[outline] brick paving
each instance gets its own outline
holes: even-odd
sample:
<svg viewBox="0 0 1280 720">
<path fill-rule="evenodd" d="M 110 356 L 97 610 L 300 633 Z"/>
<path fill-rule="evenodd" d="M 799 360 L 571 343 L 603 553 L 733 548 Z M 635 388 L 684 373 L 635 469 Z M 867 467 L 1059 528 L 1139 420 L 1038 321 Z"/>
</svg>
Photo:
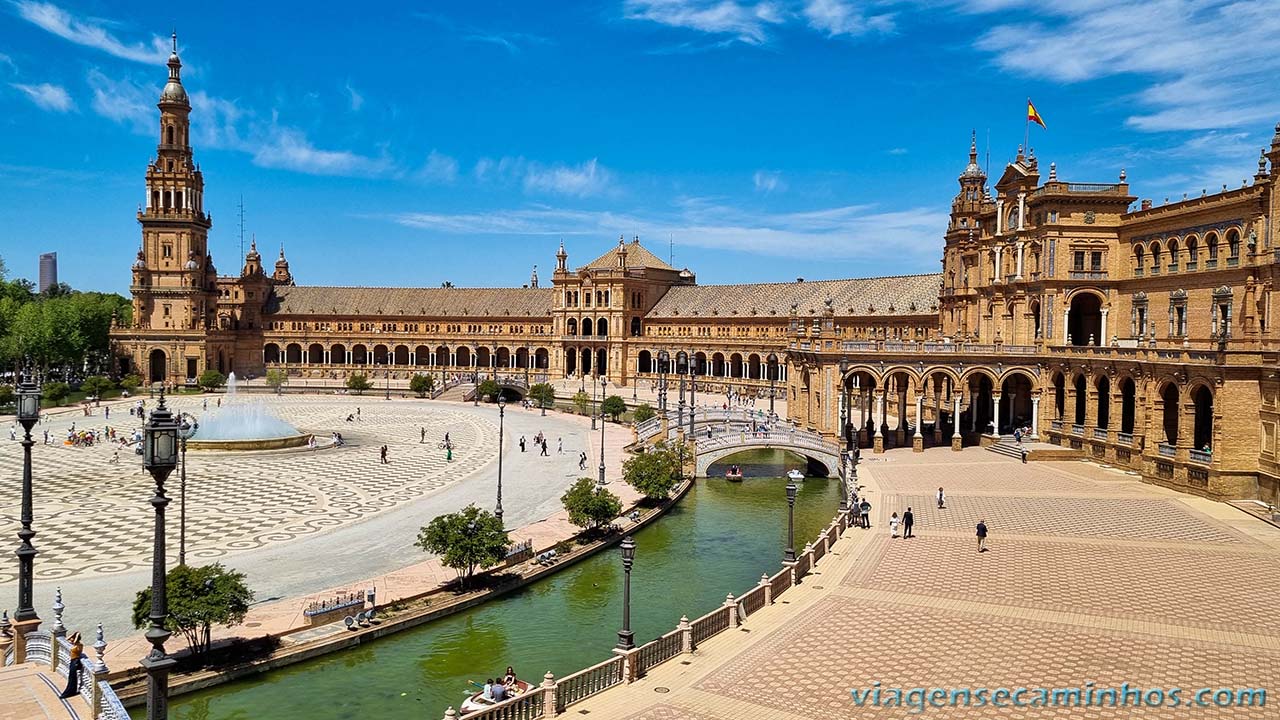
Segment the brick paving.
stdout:
<svg viewBox="0 0 1280 720">
<path fill-rule="evenodd" d="M 915 455 L 890 451 L 882 462 L 863 462 L 859 474 L 876 509 L 877 523 L 870 532 L 851 528 L 818 567 L 819 575 L 783 595 L 780 602 L 748 618 L 742 630 L 714 637 L 683 662 L 668 662 L 631 685 L 610 690 L 568 710 L 631 720 L 723 720 L 755 718 L 1008 718 L 1089 719 L 1274 718 L 1274 698 L 1267 708 L 1189 706 L 1193 688 L 1280 688 L 1280 617 L 1273 610 L 1280 588 L 1280 530 L 1228 506 L 1146 485 L 1120 472 L 1080 462 L 1021 463 L 973 448 L 957 455 L 942 448 Z M 850 691 L 877 687 L 886 701 L 891 688 L 1076 688 L 1115 689 L 1126 683 L 1144 690 L 1181 688 L 1178 706 L 1113 707 L 1104 702 L 1090 707 L 924 707 L 856 705 Z M 889 539 L 884 519 L 911 504 L 916 514 L 917 539 Z M 984 516 L 992 529 L 991 552 L 977 553 L 973 525 Z M 939 484 L 947 488 L 949 509 L 938 512 L 931 496 Z"/>
</svg>

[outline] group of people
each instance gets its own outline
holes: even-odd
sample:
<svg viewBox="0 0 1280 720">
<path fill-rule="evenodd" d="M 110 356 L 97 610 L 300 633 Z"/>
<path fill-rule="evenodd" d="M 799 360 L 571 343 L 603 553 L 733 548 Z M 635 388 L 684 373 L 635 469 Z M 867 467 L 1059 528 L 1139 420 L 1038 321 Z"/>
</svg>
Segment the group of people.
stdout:
<svg viewBox="0 0 1280 720">
<path fill-rule="evenodd" d="M 505 675 L 497 682 L 492 678 L 486 679 L 481 696 L 485 700 L 493 702 L 500 702 L 522 692 L 512 666 L 508 666 Z"/>
<path fill-rule="evenodd" d="M 533 442 L 540 450 L 540 456 L 549 456 L 549 439 L 541 431 L 533 438 Z M 527 446 L 526 439 L 522 434 L 518 442 L 521 452 L 526 452 Z M 558 454 L 563 454 L 563 438 L 557 438 Z"/>
</svg>

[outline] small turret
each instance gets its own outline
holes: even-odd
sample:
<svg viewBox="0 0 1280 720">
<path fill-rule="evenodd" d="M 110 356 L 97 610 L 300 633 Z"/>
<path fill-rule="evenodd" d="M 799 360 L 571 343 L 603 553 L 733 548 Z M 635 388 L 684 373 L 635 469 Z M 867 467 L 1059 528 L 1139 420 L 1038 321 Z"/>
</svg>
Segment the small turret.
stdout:
<svg viewBox="0 0 1280 720">
<path fill-rule="evenodd" d="M 285 256 L 283 244 L 281 245 L 279 257 L 275 264 L 275 271 L 272 278 L 278 283 L 292 285 L 293 281 L 289 268 L 289 264 Z"/>
<path fill-rule="evenodd" d="M 537 266 L 536 263 L 533 267 L 530 279 L 529 288 L 539 288 L 539 283 L 537 271 Z"/>
<path fill-rule="evenodd" d="M 557 261 L 557 271 L 566 271 L 566 266 L 568 255 L 564 247 L 563 241 L 560 241 L 559 249 L 556 255 Z"/>
</svg>

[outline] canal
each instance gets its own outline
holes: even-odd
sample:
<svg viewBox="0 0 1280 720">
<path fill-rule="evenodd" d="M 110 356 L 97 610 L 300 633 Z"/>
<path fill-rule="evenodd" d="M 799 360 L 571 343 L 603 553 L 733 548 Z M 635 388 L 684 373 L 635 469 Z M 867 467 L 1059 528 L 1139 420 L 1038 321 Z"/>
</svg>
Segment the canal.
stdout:
<svg viewBox="0 0 1280 720">
<path fill-rule="evenodd" d="M 614 548 L 523 589 L 476 608 L 365 645 L 171 700 L 170 717 L 179 720 L 291 720 L 442 717 L 446 706 L 458 706 L 473 689 L 469 682 L 499 676 L 511 664 L 520 678 L 537 684 L 548 669 L 558 678 L 608 658 L 620 623 L 622 570 L 619 552 Z M 786 542 L 785 471 L 804 464 L 800 458 L 777 451 L 750 451 L 727 459 L 742 468 L 745 480 L 735 484 L 722 479 L 725 466 L 712 466 L 713 479 L 699 480 L 685 498 L 656 523 L 636 534 L 636 559 L 632 576 L 632 626 L 638 646 L 674 628 L 683 613 L 692 620 L 722 604 L 728 591 L 739 595 L 757 582 L 762 572 L 777 572 Z M 836 512 L 839 479 L 810 479 L 803 483 L 794 508 L 797 549 L 815 537 Z M 134 708 L 132 718 L 145 717 L 145 708 Z"/>
</svg>

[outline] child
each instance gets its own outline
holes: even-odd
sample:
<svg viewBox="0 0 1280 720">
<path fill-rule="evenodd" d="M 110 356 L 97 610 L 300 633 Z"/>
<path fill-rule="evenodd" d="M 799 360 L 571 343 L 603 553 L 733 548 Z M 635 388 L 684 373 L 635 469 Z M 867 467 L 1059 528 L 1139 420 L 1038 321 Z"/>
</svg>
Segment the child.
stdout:
<svg viewBox="0 0 1280 720">
<path fill-rule="evenodd" d="M 891 516 L 889 522 L 891 533 L 891 538 L 899 538 L 899 529 L 900 519 L 896 511 Z"/>
</svg>

